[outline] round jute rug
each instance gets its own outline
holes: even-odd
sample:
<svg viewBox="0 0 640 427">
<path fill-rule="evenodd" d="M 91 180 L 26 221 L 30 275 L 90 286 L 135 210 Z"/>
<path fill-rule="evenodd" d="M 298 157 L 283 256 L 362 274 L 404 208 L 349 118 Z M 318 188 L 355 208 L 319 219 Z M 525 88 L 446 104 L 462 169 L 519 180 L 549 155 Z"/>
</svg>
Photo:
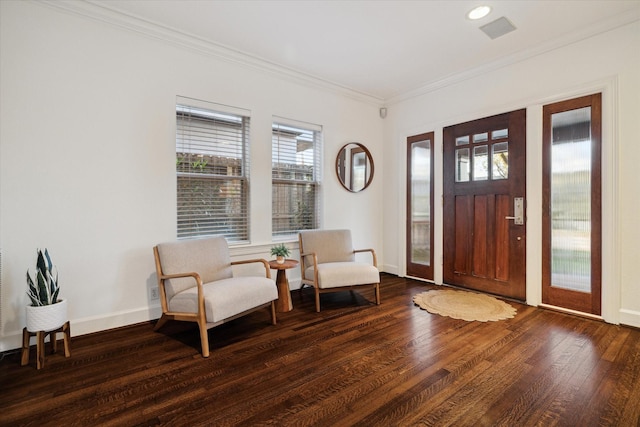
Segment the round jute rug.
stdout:
<svg viewBox="0 0 640 427">
<path fill-rule="evenodd" d="M 482 322 L 502 320 L 515 317 L 516 309 L 507 303 L 485 294 L 464 291 L 450 290 L 431 290 L 415 295 L 413 299 L 414 303 L 424 309 L 431 313 L 437 314 L 467 321 L 478 321 Z"/>
</svg>

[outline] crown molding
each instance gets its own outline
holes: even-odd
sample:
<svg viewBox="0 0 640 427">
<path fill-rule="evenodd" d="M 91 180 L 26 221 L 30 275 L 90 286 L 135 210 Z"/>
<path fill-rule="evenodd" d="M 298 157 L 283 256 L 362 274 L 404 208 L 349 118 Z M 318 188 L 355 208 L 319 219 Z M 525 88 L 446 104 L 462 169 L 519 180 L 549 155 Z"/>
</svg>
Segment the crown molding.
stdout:
<svg viewBox="0 0 640 427">
<path fill-rule="evenodd" d="M 411 90 L 396 95 L 385 100 L 385 106 L 389 106 L 465 81 L 500 69 L 566 46 L 577 43 L 600 34 L 640 21 L 640 7 L 632 12 L 617 15 L 580 31 L 574 32 L 566 36 L 505 57 L 446 77 Z"/>
<path fill-rule="evenodd" d="M 175 46 L 263 72 L 303 85 L 326 90 L 358 101 L 377 106 L 381 106 L 385 100 L 380 98 L 313 75 L 280 65 L 254 55 L 248 54 L 222 44 L 212 42 L 201 37 L 107 7 L 101 4 L 94 3 L 90 0 L 36 0 L 32 3 L 46 6 L 59 11 L 95 20 L 153 39 L 168 43 Z"/>
<path fill-rule="evenodd" d="M 228 46 L 210 41 L 195 35 L 135 16 L 124 13 L 89 0 L 32 0 L 33 3 L 47 6 L 54 9 L 92 19 L 188 50 L 267 73 L 302 85 L 329 91 L 358 101 L 379 107 L 386 107 L 433 92 L 438 90 L 508 66 L 551 51 L 570 45 L 600 34 L 632 23 L 640 20 L 640 8 L 627 13 L 617 15 L 592 26 L 546 43 L 461 72 L 443 78 L 387 98 L 371 95 L 319 77 L 277 64 L 257 56 L 248 54 Z"/>
</svg>

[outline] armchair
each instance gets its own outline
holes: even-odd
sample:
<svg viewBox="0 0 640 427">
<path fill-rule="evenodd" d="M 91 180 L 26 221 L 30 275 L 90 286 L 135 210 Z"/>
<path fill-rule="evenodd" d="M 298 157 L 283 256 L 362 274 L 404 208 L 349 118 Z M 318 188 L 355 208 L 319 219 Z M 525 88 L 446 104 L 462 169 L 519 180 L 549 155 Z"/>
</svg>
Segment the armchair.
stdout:
<svg viewBox="0 0 640 427">
<path fill-rule="evenodd" d="M 380 292 L 379 287 L 380 279 L 375 251 L 371 249 L 364 249 L 354 250 L 352 245 L 351 232 L 347 230 L 306 230 L 299 232 L 299 244 L 301 263 L 302 286 L 306 285 L 314 287 L 315 293 L 315 301 L 316 311 L 320 313 L 320 293 L 350 290 L 360 286 L 374 286 L 376 304 L 380 305 Z M 355 261 L 355 254 L 360 252 L 370 252 L 372 256 L 372 263 Z"/>
<path fill-rule="evenodd" d="M 169 320 L 196 322 L 199 327 L 203 358 L 209 356 L 208 329 L 261 308 L 271 306 L 271 324 L 276 324 L 275 301 L 278 297 L 276 286 L 270 276 L 270 269 L 266 260 L 259 259 L 231 262 L 227 243 L 224 237 L 219 237 L 163 243 L 154 247 L 154 252 L 162 315 L 153 330 L 158 330 Z M 232 265 L 252 263 L 264 263 L 265 275 L 260 277 L 233 277 Z"/>
</svg>

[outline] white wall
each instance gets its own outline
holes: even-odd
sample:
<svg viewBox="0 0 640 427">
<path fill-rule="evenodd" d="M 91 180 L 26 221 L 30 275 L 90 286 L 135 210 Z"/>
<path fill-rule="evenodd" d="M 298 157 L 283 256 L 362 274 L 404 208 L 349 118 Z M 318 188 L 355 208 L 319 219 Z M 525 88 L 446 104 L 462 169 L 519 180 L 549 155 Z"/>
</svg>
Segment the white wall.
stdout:
<svg viewBox="0 0 640 427">
<path fill-rule="evenodd" d="M 384 204 L 384 267 L 386 271 L 405 275 L 404 234 L 396 231 L 404 229 L 405 151 L 407 136 L 435 130 L 436 183 L 435 195 L 438 202 L 442 193 L 442 128 L 449 125 L 527 107 L 527 192 L 528 196 L 527 285 L 527 302 L 535 306 L 541 302 L 541 228 L 542 179 L 541 172 L 542 106 L 548 103 L 596 92 L 603 92 L 603 302 L 603 316 L 608 322 L 640 326 L 640 281 L 637 268 L 640 263 L 640 228 L 637 224 L 640 215 L 640 180 L 637 167 L 640 156 L 640 27 L 637 22 L 592 38 L 530 58 L 424 94 L 389 105 L 384 150 L 385 197 L 396 203 Z M 442 212 L 438 210 L 440 203 L 436 203 L 435 238 L 436 283 L 442 283 Z"/>
<path fill-rule="evenodd" d="M 271 123 L 273 115 L 319 124 L 324 126 L 324 227 L 351 227 L 357 247 L 376 247 L 383 271 L 404 275 L 405 137 L 428 131 L 436 131 L 436 177 L 441 176 L 441 130 L 444 126 L 520 108 L 528 109 L 528 303 L 537 304 L 540 299 L 540 237 L 541 169 L 541 105 L 596 91 L 604 92 L 604 105 L 605 319 L 640 327 L 640 281 L 635 267 L 640 264 L 640 227 L 636 226 L 640 205 L 637 163 L 640 153 L 640 27 L 638 23 L 439 89 L 388 106 L 388 118 L 380 119 L 376 102 L 222 59 L 206 49 L 189 48 L 44 5 L 20 2 L 0 2 L 0 246 L 2 253 L 0 351 L 19 347 L 26 302 L 25 271 L 34 266 L 36 248 L 48 247 L 60 272 L 63 296 L 69 299 L 73 335 L 77 335 L 155 318 L 160 314 L 156 303 L 149 303 L 147 291 L 155 282 L 151 247 L 158 242 L 175 239 L 175 96 L 180 95 L 252 110 L 252 246 L 234 249 L 235 258 L 270 257 L 270 159 Z M 339 148 L 348 141 L 363 142 L 370 150 L 376 163 L 372 187 L 354 195 L 342 189 L 334 174 L 334 160 Z M 442 217 L 436 217 L 436 281 L 441 283 Z M 442 193 L 441 179 L 436 180 L 436 197 Z M 300 272 L 291 271 L 294 283 Z"/>
<path fill-rule="evenodd" d="M 20 2 L 0 2 L 0 246 L 2 254 L 0 351 L 20 347 L 20 333 L 25 324 L 24 307 L 27 303 L 25 271 L 34 268 L 36 248 L 48 248 L 60 273 L 61 294 L 69 300 L 69 315 L 74 336 L 159 317 L 158 305 L 148 301 L 148 287 L 155 284 L 152 245 L 176 238 L 175 165 L 175 103 L 178 95 L 249 109 L 252 117 L 251 226 L 252 245 L 234 250 L 234 257 L 269 257 L 271 188 L 270 183 L 271 120 L 274 115 L 322 125 L 324 129 L 323 226 L 352 228 L 356 246 L 378 248 L 382 257 L 382 168 L 377 166 L 372 186 L 361 194 L 350 194 L 341 187 L 334 174 L 334 161 L 340 147 L 351 140 L 365 143 L 376 160 L 382 159 L 383 125 L 375 102 L 259 70 L 108 24 L 44 5 Z"/>
</svg>

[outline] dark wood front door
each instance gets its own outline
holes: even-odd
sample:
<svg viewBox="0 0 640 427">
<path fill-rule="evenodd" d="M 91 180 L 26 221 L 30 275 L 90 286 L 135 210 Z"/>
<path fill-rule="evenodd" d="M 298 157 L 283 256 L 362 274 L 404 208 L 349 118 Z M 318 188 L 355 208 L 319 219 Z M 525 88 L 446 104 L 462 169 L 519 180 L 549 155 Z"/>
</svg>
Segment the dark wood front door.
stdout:
<svg viewBox="0 0 640 427">
<path fill-rule="evenodd" d="M 443 134 L 444 152 L 444 205 L 443 209 L 444 241 L 444 254 L 443 277 L 445 283 L 521 300 L 526 298 L 526 110 L 520 110 L 444 128 Z"/>
</svg>

